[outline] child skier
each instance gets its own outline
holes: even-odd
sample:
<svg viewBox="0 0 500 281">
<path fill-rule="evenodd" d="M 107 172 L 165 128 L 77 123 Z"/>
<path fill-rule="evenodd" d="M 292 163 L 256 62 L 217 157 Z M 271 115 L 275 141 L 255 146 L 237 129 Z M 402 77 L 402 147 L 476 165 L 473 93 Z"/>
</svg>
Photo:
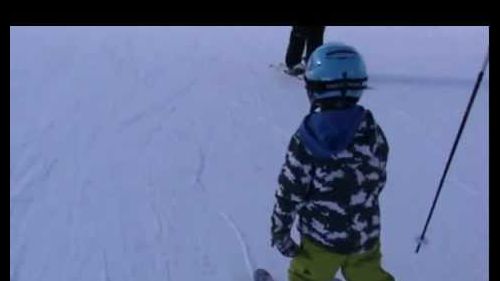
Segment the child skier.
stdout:
<svg viewBox="0 0 500 281">
<path fill-rule="evenodd" d="M 272 225 L 272 243 L 284 256 L 293 258 L 288 271 L 289 281 L 332 281 L 339 268 L 347 281 L 390 281 L 395 279 L 381 267 L 380 234 L 380 214 L 378 198 L 386 182 L 386 166 L 389 148 L 383 132 L 370 111 L 357 104 L 366 85 L 367 76 L 363 59 L 353 47 L 340 43 L 329 43 L 321 46 L 312 53 L 307 64 L 305 75 L 306 87 L 311 104 L 311 111 L 304 119 L 298 130 L 291 138 L 283 167 L 279 176 L 279 186 L 276 193 L 276 202 L 271 219 Z M 298 216 L 298 230 L 301 236 L 301 246 L 297 245 L 291 237 L 290 232 L 296 216 Z"/>
</svg>

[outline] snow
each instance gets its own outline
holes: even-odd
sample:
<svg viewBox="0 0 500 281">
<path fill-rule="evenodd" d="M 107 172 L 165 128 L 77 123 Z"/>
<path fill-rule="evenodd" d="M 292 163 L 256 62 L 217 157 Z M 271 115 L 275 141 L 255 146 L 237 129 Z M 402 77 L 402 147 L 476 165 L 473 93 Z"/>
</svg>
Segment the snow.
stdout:
<svg viewBox="0 0 500 281">
<path fill-rule="evenodd" d="M 10 27 L 10 281 L 63 281 L 194 280 L 217 281 L 249 280 L 248 265 L 266 267 L 279 280 L 285 280 L 289 260 L 270 247 L 270 218 L 279 173 L 290 137 L 307 111 L 307 100 L 301 80 L 290 78 L 267 66 L 283 59 L 290 27 Z M 489 27 L 327 27 L 324 41 L 342 41 L 355 46 L 365 58 L 373 89 L 365 92 L 361 104 L 371 109 L 384 130 L 390 145 L 387 183 L 381 197 L 382 250 L 384 266 L 399 280 L 488 280 L 489 209 L 489 92 L 487 71 L 458 148 L 427 235 L 430 242 L 415 255 L 416 238 L 420 233 L 489 42 Z"/>
</svg>

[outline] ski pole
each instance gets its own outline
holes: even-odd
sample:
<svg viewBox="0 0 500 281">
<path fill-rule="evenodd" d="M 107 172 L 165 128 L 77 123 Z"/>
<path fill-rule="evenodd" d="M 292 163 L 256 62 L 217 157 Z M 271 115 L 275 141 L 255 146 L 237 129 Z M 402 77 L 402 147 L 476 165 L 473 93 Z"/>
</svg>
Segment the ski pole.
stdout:
<svg viewBox="0 0 500 281">
<path fill-rule="evenodd" d="M 425 234 L 437 203 L 442 187 L 455 152 L 467 120 L 469 114 L 474 101 L 476 96 L 481 82 L 486 68 L 489 60 L 489 46 L 480 72 L 479 73 L 474 86 L 473 91 L 468 104 L 456 137 L 451 151 L 445 167 L 444 171 L 440 180 L 438 189 L 435 196 L 423 230 L 420 237 L 419 236 L 418 244 L 416 249 L 416 253 L 418 253 L 420 249 L 421 245 L 425 238 Z"/>
</svg>

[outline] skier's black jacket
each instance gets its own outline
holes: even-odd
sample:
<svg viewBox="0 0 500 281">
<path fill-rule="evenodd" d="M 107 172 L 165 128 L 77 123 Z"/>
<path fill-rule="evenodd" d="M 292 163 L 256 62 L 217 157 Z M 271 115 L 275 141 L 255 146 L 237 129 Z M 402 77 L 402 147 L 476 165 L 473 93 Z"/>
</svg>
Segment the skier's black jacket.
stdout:
<svg viewBox="0 0 500 281">
<path fill-rule="evenodd" d="M 278 179 L 279 185 L 276 194 L 276 201 L 272 216 L 272 244 L 290 233 L 295 216 L 298 215 L 298 230 L 303 237 L 326 247 L 337 253 L 347 254 L 364 252 L 374 247 L 380 236 L 380 222 L 379 195 L 386 182 L 386 165 L 389 150 L 387 141 L 383 132 L 370 111 L 357 105 L 347 109 L 311 113 L 305 117 L 300 127 L 292 137 L 288 147 L 285 161 Z"/>
</svg>

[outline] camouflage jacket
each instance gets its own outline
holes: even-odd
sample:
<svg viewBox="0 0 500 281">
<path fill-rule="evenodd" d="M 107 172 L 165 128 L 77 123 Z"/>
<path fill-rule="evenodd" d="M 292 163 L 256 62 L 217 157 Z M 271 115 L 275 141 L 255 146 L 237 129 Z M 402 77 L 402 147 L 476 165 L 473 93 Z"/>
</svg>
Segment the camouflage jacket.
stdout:
<svg viewBox="0 0 500 281">
<path fill-rule="evenodd" d="M 301 235 L 335 252 L 344 254 L 359 253 L 369 250 L 379 241 L 380 231 L 380 214 L 378 197 L 386 182 L 386 165 L 389 148 L 383 132 L 374 119 L 372 113 L 359 105 L 348 110 L 325 112 L 316 112 L 308 115 L 290 141 L 284 164 L 278 179 L 279 186 L 276 192 L 276 201 L 271 219 L 272 225 L 272 245 L 284 236 L 289 235 L 295 218 L 298 214 L 298 229 Z"/>
</svg>

